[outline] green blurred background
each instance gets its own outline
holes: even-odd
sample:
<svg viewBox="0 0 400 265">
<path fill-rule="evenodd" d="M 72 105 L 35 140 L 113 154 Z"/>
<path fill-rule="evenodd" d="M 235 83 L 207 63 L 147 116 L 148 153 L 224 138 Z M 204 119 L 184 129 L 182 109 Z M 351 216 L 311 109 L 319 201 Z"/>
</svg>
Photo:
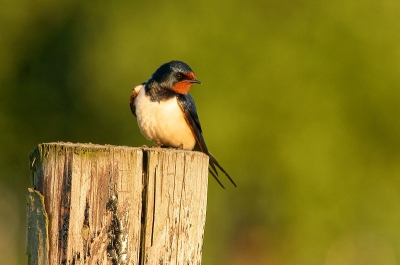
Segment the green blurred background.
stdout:
<svg viewBox="0 0 400 265">
<path fill-rule="evenodd" d="M 327 264 L 400 264 L 400 3 L 396 0 L 346 1 L 239 1 L 221 2 L 209 0 L 195 3 L 174 1 L 122 1 L 118 2 L 64 1 L 2 1 L 0 35 L 0 169 L 0 259 L 2 264 L 27 264 L 25 253 L 25 197 L 29 182 L 28 152 L 40 142 L 64 141 L 135 146 L 149 144 L 140 133 L 128 106 L 130 90 L 136 85 L 148 79 L 158 66 L 173 59 L 183 60 L 189 64 L 203 84 L 192 89 L 209 148 L 238 183 L 236 190 L 224 180 L 228 190 L 222 190 L 211 178 L 203 257 L 203 264 Z"/>
</svg>

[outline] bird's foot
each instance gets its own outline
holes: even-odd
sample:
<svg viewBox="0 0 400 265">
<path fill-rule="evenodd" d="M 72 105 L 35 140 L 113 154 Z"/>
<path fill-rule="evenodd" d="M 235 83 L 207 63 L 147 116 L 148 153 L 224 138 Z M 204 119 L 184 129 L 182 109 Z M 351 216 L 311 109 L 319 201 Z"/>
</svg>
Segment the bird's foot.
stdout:
<svg viewBox="0 0 400 265">
<path fill-rule="evenodd" d="M 183 144 L 178 145 L 180 146 L 174 147 L 167 147 L 165 148 L 170 148 L 176 150 L 183 150 Z"/>
<path fill-rule="evenodd" d="M 174 147 L 166 146 L 162 144 L 158 144 L 152 147 L 157 148 L 169 148 L 179 150 L 183 150 L 183 144 L 178 145 L 180 146 Z"/>
</svg>

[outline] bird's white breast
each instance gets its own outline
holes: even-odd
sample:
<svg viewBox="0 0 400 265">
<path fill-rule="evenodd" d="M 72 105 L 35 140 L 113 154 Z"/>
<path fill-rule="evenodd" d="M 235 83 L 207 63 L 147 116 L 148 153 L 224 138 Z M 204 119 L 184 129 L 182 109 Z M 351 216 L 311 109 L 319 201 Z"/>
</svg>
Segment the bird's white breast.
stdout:
<svg viewBox="0 0 400 265">
<path fill-rule="evenodd" d="M 192 132 L 184 117 L 184 115 L 177 101 L 177 97 L 173 97 L 167 100 L 152 102 L 150 97 L 146 96 L 144 87 L 142 84 L 141 88 L 137 87 L 135 89 L 140 89 L 139 93 L 135 99 L 134 102 L 136 109 L 136 114 L 139 127 L 144 136 L 155 143 L 173 147 L 178 147 L 182 145 L 183 149 L 190 150 L 194 148 L 196 142 Z"/>
</svg>

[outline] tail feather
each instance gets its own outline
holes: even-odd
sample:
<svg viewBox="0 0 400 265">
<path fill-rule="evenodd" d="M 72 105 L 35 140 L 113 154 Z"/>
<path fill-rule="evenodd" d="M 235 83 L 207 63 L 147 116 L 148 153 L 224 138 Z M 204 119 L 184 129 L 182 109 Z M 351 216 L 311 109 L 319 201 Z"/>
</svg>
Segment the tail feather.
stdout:
<svg viewBox="0 0 400 265">
<path fill-rule="evenodd" d="M 208 153 L 209 157 L 209 163 L 211 168 L 209 170 L 210 172 L 213 176 L 219 183 L 224 189 L 224 186 L 220 183 L 219 179 L 217 179 L 218 173 L 215 166 L 217 166 L 227 177 L 234 186 L 237 187 L 236 183 L 233 180 L 229 175 L 222 167 L 211 153 Z M 212 169 L 214 170 L 211 170 Z"/>
<path fill-rule="evenodd" d="M 210 173 L 222 188 L 225 189 L 224 185 L 222 184 L 217 176 L 212 170 L 210 167 L 209 170 Z"/>
</svg>

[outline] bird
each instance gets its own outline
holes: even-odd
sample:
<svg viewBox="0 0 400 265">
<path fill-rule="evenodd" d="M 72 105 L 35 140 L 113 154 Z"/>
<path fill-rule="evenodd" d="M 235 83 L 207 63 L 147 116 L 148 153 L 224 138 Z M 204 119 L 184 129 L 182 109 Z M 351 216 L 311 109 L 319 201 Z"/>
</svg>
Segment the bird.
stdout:
<svg viewBox="0 0 400 265">
<path fill-rule="evenodd" d="M 226 189 L 219 179 L 217 168 L 222 171 L 234 186 L 237 187 L 235 182 L 209 151 L 204 139 L 194 100 L 189 93 L 190 88 L 195 84 L 201 84 L 188 64 L 182 61 L 174 60 L 163 64 L 154 72 L 148 80 L 133 88 L 130 95 L 130 109 L 137 120 L 138 126 L 142 134 L 149 140 L 153 142 L 159 147 L 169 147 L 186 150 L 198 150 L 206 154 L 209 158 L 209 171 L 222 188 Z"/>
</svg>

